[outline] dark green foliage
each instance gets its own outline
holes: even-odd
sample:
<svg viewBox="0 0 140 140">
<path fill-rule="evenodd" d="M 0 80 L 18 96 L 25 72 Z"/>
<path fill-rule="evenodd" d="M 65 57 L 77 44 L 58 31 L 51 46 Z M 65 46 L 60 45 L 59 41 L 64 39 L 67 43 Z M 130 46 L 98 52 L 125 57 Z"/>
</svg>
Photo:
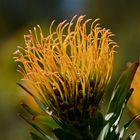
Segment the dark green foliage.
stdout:
<svg viewBox="0 0 140 140">
<path fill-rule="evenodd" d="M 127 102 L 132 93 L 133 90 L 129 88 L 133 79 L 135 73 L 139 64 L 137 63 L 135 63 L 125 71 L 122 74 L 113 91 L 113 94 L 108 108 L 107 115 L 112 113 L 112 116 L 109 118 L 105 117 L 105 118 L 108 122 L 105 127 L 103 131 L 102 139 L 105 140 L 117 140 L 122 138 L 124 134 L 123 130 L 124 131 L 127 130 L 132 121 L 136 119 L 138 117 L 135 117 L 122 128 L 122 131 L 119 132 L 119 123 L 123 112 L 125 108 Z M 123 131 L 123 135 L 122 133 Z"/>
<path fill-rule="evenodd" d="M 120 128 L 119 124 L 124 110 L 126 106 L 126 104 L 134 89 L 130 89 L 131 83 L 133 79 L 135 73 L 139 64 L 138 63 L 134 63 L 128 69 L 123 72 L 114 89 L 112 97 L 110 101 L 106 115 L 104 117 L 101 112 L 97 111 L 95 115 L 91 118 L 86 120 L 81 124 L 82 128 L 75 127 L 75 126 L 71 124 L 67 124 L 67 123 L 57 118 L 51 114 L 49 115 L 45 112 L 47 112 L 47 107 L 45 107 L 41 101 L 26 89 L 26 88 L 19 84 L 20 86 L 21 87 L 31 95 L 40 107 L 44 112 L 44 114 L 42 115 L 37 113 L 28 107 L 27 105 L 23 104 L 21 105 L 28 111 L 34 119 L 29 120 L 22 116 L 21 117 L 26 121 L 38 132 L 43 136 L 41 137 L 39 136 L 35 133 L 31 133 L 31 136 L 33 140 L 100 140 L 122 140 L 124 137 L 125 132 L 127 131 L 131 124 L 138 116 L 134 117 L 121 128 Z M 127 139 L 128 140 L 134 140 L 136 135 L 136 133 L 132 133 L 134 134 L 129 135 Z"/>
<path fill-rule="evenodd" d="M 30 134 L 32 139 L 35 140 L 46 140 L 42 138 L 35 134 L 36 133 L 31 132 Z"/>
<path fill-rule="evenodd" d="M 77 136 L 78 135 L 75 135 L 73 131 L 69 131 L 64 129 L 55 129 L 54 132 L 57 137 L 61 140 L 82 140 L 82 138 Z"/>
<path fill-rule="evenodd" d="M 91 120 L 90 125 L 91 126 L 90 131 L 90 135 L 91 135 L 93 140 L 96 140 L 99 136 L 106 123 L 102 114 L 103 113 L 97 112 L 94 118 Z"/>
<path fill-rule="evenodd" d="M 59 124 L 61 127 L 62 128 L 58 128 L 54 129 L 55 135 L 57 133 L 58 135 L 58 132 L 63 131 L 65 134 L 70 135 L 74 138 L 77 139 L 75 138 L 80 139 L 81 139 L 81 137 L 79 131 L 76 129 L 70 124 L 66 124 L 66 123 L 61 121 Z"/>
</svg>

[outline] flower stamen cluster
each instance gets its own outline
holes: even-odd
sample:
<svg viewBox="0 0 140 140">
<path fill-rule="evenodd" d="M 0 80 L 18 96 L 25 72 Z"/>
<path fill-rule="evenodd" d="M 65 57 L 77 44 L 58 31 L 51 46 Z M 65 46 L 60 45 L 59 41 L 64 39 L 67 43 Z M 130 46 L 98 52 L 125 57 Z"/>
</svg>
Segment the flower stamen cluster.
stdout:
<svg viewBox="0 0 140 140">
<path fill-rule="evenodd" d="M 54 22 L 50 25 L 49 35 L 45 38 L 39 25 L 39 33 L 35 27 L 33 34 L 30 30 L 28 35 L 25 35 L 25 47 L 18 47 L 18 49 L 15 53 L 15 61 L 20 62 L 19 64 L 18 71 L 24 76 L 23 80 L 29 85 L 30 89 L 33 93 L 37 93 L 41 101 L 52 111 L 52 115 L 54 115 L 65 120 L 75 119 L 73 117 L 73 113 L 76 117 L 76 113 L 78 114 L 76 119 L 86 114 L 91 117 L 96 109 L 100 100 L 99 94 L 104 92 L 111 78 L 113 68 L 115 47 L 117 47 L 116 43 L 110 39 L 113 35 L 110 31 L 100 27 L 97 23 L 98 19 L 94 21 L 90 19 L 84 21 L 84 16 L 80 16 L 77 20 L 75 15 L 70 22 L 64 21 L 60 23 L 57 27 L 55 31 L 52 31 L 53 26 Z"/>
</svg>

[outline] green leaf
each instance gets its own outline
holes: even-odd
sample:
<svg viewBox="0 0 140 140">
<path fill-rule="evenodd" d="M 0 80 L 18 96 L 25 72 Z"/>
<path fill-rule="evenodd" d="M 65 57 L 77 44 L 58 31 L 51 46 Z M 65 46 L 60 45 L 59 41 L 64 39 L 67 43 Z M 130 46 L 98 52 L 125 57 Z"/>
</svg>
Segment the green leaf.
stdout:
<svg viewBox="0 0 140 140">
<path fill-rule="evenodd" d="M 118 132 L 119 128 L 119 126 L 118 125 L 114 126 L 115 125 L 110 126 L 108 122 L 107 124 L 104 128 L 101 136 L 101 140 L 118 140 L 119 136 Z"/>
<path fill-rule="evenodd" d="M 45 131 L 42 129 L 36 124 L 31 121 L 30 121 L 20 114 L 18 115 L 23 119 L 29 124 L 36 130 L 38 131 L 36 132 L 40 132 L 38 133 L 43 134 L 41 135 L 45 137 L 45 140 L 54 140 L 49 134 L 47 131 Z"/>
<path fill-rule="evenodd" d="M 35 133 L 31 132 L 30 131 L 31 138 L 34 140 L 46 140 L 36 135 Z"/>
<path fill-rule="evenodd" d="M 135 118 L 131 120 L 131 121 L 126 124 L 122 130 L 122 132 L 119 133 L 119 122 L 122 116 L 122 114 L 126 105 L 127 102 L 132 93 L 133 89 L 130 89 L 131 83 L 132 81 L 139 64 L 140 63 L 133 63 L 128 69 L 123 72 L 115 87 L 113 91 L 113 94 L 110 102 L 108 108 L 107 114 L 105 118 L 106 121 L 108 122 L 103 130 L 102 136 L 102 140 L 110 140 L 119 139 L 120 133 L 123 135 L 123 130 L 125 131 L 127 128 Z M 122 137 L 124 136 L 120 136 Z M 110 115 L 111 114 L 113 115 Z M 107 117 L 108 116 L 110 117 Z"/>
<path fill-rule="evenodd" d="M 127 130 L 128 130 L 130 126 L 139 116 L 136 116 L 132 118 L 129 122 L 125 124 L 123 128 L 122 128 L 120 132 L 119 131 L 119 123 L 117 126 L 114 122 L 114 124 L 110 126 L 110 122 L 108 122 L 103 131 L 102 138 L 101 140 L 118 140 L 122 139 L 126 131 Z"/>
<path fill-rule="evenodd" d="M 58 124 L 62 127 L 60 128 L 58 128 L 54 129 L 54 132 L 57 137 L 61 140 L 67 140 L 65 139 L 70 140 L 81 140 L 81 136 L 78 130 L 73 127 L 72 125 L 68 124 L 65 123 L 61 121 L 60 123 L 62 124 Z"/>
<path fill-rule="evenodd" d="M 114 89 L 113 93 L 108 109 L 108 113 L 111 113 L 112 112 L 116 114 L 117 115 L 118 115 L 126 99 L 129 98 L 130 95 L 132 91 L 130 93 L 130 86 L 136 71 L 139 65 L 139 63 L 133 63 L 128 69 L 123 72 Z"/>
<path fill-rule="evenodd" d="M 100 134 L 106 123 L 106 121 L 105 121 L 103 116 L 101 112 L 97 112 L 93 119 L 91 120 L 90 125 L 91 128 L 90 129 L 91 135 L 93 140 L 97 140 Z"/>
<path fill-rule="evenodd" d="M 119 114 L 121 109 L 123 105 L 126 100 L 127 99 L 129 98 L 132 92 L 131 90 L 130 92 L 130 86 L 136 71 L 139 65 L 139 63 L 133 63 L 128 69 L 123 72 L 114 89 L 112 97 L 108 108 L 108 112 L 106 113 L 110 113 L 112 112 L 116 114 L 117 115 Z"/>
<path fill-rule="evenodd" d="M 107 114 L 111 113 L 115 114 L 110 119 L 110 125 L 113 125 L 114 122 L 116 126 L 118 124 L 120 119 L 121 119 L 122 114 L 128 100 L 132 93 L 133 89 L 130 89 L 131 83 L 132 81 L 139 64 L 140 63 L 133 63 L 130 67 L 123 72 L 115 87 L 113 91 L 113 94 L 110 102 L 109 105 Z"/>
<path fill-rule="evenodd" d="M 24 86 L 19 83 L 17 83 L 20 87 L 26 91 L 30 96 L 32 96 L 35 101 L 42 110 L 47 113 L 48 111 L 47 106 L 43 106 L 45 105 L 33 94 L 26 88 Z"/>
<path fill-rule="evenodd" d="M 130 135 L 129 136 L 127 139 L 128 140 L 135 140 L 136 134 L 137 133 L 134 133 Z"/>
<path fill-rule="evenodd" d="M 42 132 L 44 131 L 40 129 L 37 125 L 30 121 L 26 118 L 20 114 L 18 115 L 29 124 L 36 130 L 41 134 L 45 136 L 44 132 Z"/>
<path fill-rule="evenodd" d="M 122 138 L 124 134 L 126 131 L 127 130 L 128 130 L 130 126 L 139 116 L 134 116 L 129 122 L 125 124 L 123 128 L 121 129 L 119 138 Z"/>
<path fill-rule="evenodd" d="M 32 109 L 26 104 L 22 103 L 21 105 L 27 112 L 33 116 L 35 116 L 39 114 Z"/>
<path fill-rule="evenodd" d="M 53 129 L 57 128 L 61 128 L 54 119 L 50 116 L 46 114 L 44 115 L 39 115 L 35 117 L 35 121 L 36 121 L 41 124 L 45 126 Z"/>
<path fill-rule="evenodd" d="M 55 135 L 60 139 L 58 140 L 83 140 L 81 138 L 75 135 L 71 132 L 67 130 L 61 129 L 55 129 L 54 131 Z"/>
</svg>

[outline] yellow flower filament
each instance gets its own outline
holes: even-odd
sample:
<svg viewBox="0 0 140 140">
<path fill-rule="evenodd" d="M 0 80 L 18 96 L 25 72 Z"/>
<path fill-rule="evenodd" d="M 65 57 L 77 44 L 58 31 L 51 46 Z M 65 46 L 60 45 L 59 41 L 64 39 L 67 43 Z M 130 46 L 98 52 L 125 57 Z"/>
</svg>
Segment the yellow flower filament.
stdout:
<svg viewBox="0 0 140 140">
<path fill-rule="evenodd" d="M 25 81 L 31 86 L 33 91 L 38 94 L 38 96 L 48 104 L 52 105 L 55 102 L 59 109 L 59 101 L 58 96 L 63 102 L 67 102 L 75 99 L 75 103 L 79 96 L 83 98 L 91 96 L 93 90 L 96 93 L 104 91 L 110 80 L 112 74 L 114 59 L 114 48 L 118 45 L 110 39 L 113 35 L 110 31 L 100 27 L 97 23 L 98 19 L 94 21 L 90 19 L 84 21 L 84 16 L 80 16 L 75 23 L 76 17 L 75 15 L 69 23 L 65 21 L 61 22 L 57 27 L 55 32 L 52 31 L 54 20 L 50 26 L 49 33 L 48 37 L 44 37 L 42 33 L 41 29 L 38 25 L 40 35 L 35 27 L 35 36 L 30 30 L 29 35 L 25 35 L 25 48 L 18 47 L 18 51 L 15 52 L 15 60 L 22 63 L 19 67 L 18 71 L 23 74 Z M 90 84 L 93 82 L 94 86 Z"/>
</svg>

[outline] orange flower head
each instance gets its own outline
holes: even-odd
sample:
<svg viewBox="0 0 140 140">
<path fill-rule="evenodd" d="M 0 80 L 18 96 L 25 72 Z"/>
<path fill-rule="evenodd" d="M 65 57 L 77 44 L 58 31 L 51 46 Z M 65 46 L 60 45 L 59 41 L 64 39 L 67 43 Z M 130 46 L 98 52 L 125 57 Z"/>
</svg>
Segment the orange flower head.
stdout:
<svg viewBox="0 0 140 140">
<path fill-rule="evenodd" d="M 70 22 L 64 21 L 60 23 L 57 27 L 55 31 L 52 31 L 54 21 L 51 23 L 49 31 L 49 35 L 46 37 L 43 36 L 40 26 L 38 26 L 38 29 L 34 28 L 34 34 L 30 31 L 28 35 L 25 35 L 25 47 L 18 47 L 18 49 L 15 53 L 15 61 L 20 62 L 19 65 L 18 71 L 23 75 L 23 79 L 34 93 L 37 93 L 39 98 L 43 103 L 47 105 L 52 112 L 52 114 L 61 118 L 69 120 L 75 117 L 78 119 L 84 114 L 93 115 L 104 92 L 111 78 L 112 74 L 114 59 L 114 48 L 118 45 L 110 38 L 114 35 L 110 31 L 103 28 L 97 23 L 98 19 L 94 20 L 90 19 L 84 20 L 85 16 L 81 16 L 77 19 L 75 15 Z M 77 117 L 75 112 L 79 112 Z"/>
</svg>

